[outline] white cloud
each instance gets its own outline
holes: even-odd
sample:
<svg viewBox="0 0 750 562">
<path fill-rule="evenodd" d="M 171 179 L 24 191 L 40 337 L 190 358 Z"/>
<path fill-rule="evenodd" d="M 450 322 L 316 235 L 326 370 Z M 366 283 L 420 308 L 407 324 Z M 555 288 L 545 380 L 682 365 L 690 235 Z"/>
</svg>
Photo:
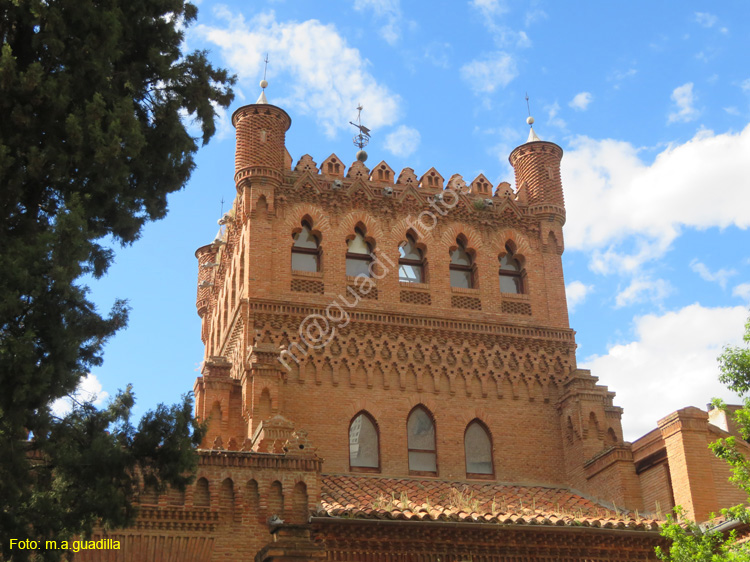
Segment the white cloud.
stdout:
<svg viewBox="0 0 750 562">
<path fill-rule="evenodd" d="M 597 248 L 592 252 L 590 266 L 591 270 L 600 274 L 608 274 L 613 272 L 624 273 L 633 273 L 640 269 L 642 264 L 660 258 L 668 249 L 672 238 L 660 239 L 650 239 L 636 236 L 631 240 L 627 240 L 633 247 L 630 252 L 620 250 L 616 244 L 611 245 L 603 250 Z"/>
<path fill-rule="evenodd" d="M 51 411 L 55 416 L 62 417 L 69 413 L 73 407 L 73 401 L 81 403 L 84 402 L 91 402 L 95 405 L 100 406 L 110 395 L 105 391 L 95 375 L 90 373 L 80 381 L 72 397 L 65 397 L 55 400 L 51 405 Z"/>
<path fill-rule="evenodd" d="M 587 285 L 580 281 L 573 281 L 565 286 L 567 303 L 571 314 L 578 305 L 584 302 L 589 293 L 593 290 L 594 286 L 592 285 Z"/>
<path fill-rule="evenodd" d="M 559 128 L 563 130 L 567 129 L 567 124 L 563 119 L 558 116 L 560 110 L 560 106 L 556 100 L 554 103 L 545 107 L 548 113 L 548 118 L 547 123 L 551 125 Z"/>
<path fill-rule="evenodd" d="M 414 153 L 417 149 L 421 140 L 421 136 L 418 130 L 402 125 L 386 136 L 385 143 L 385 149 L 395 155 L 406 157 Z"/>
<path fill-rule="evenodd" d="M 737 274 L 737 270 L 728 270 L 723 268 L 715 272 L 711 272 L 706 265 L 701 262 L 696 258 L 690 262 L 691 270 L 699 274 L 702 279 L 711 282 L 717 282 L 722 288 L 726 288 L 729 276 L 730 277 Z"/>
<path fill-rule="evenodd" d="M 460 72 L 462 79 L 469 83 L 470 88 L 477 94 L 487 94 L 492 93 L 499 87 L 504 87 L 514 79 L 517 75 L 517 71 L 515 62 L 509 54 L 501 51 L 489 54 L 480 60 L 475 60 L 468 63 L 461 68 Z"/>
<path fill-rule="evenodd" d="M 534 23 L 548 18 L 548 14 L 544 10 L 540 9 L 534 9 L 526 12 L 524 20 L 526 28 Z"/>
<path fill-rule="evenodd" d="M 663 279 L 652 279 L 647 276 L 632 278 L 630 285 L 618 293 L 615 298 L 615 307 L 620 308 L 638 303 L 647 302 L 659 303 L 672 292 L 672 287 L 670 283 Z"/>
<path fill-rule="evenodd" d="M 671 98 L 675 103 L 676 107 L 676 111 L 671 112 L 668 117 L 668 123 L 679 122 L 688 122 L 697 118 L 698 114 L 698 110 L 694 108 L 695 98 L 693 91 L 693 83 L 687 83 L 674 89 Z"/>
<path fill-rule="evenodd" d="M 749 94 L 750 94 L 750 78 L 749 78 L 747 79 L 746 79 L 740 83 L 740 87 L 743 91 L 744 93 Z"/>
<path fill-rule="evenodd" d="M 594 264 L 601 273 L 614 269 L 633 270 L 643 263 L 661 257 L 684 227 L 699 228 L 735 226 L 742 229 L 750 227 L 750 136 L 749 124 L 741 132 L 718 134 L 703 130 L 683 144 L 670 146 L 657 155 L 653 163 L 648 165 L 641 160 L 638 149 L 626 142 L 608 139 L 598 140 L 582 137 L 574 138 L 562 161 L 562 175 L 567 207 L 566 244 L 568 248 L 593 252 Z"/>
<path fill-rule="evenodd" d="M 569 103 L 569 106 L 577 110 L 581 111 L 585 111 L 591 102 L 593 98 L 592 94 L 588 92 L 581 92 L 574 97 Z"/>
<path fill-rule="evenodd" d="M 433 42 L 424 46 L 424 58 L 437 67 L 448 69 L 450 66 L 450 61 L 453 49 L 451 44 L 446 42 Z"/>
<path fill-rule="evenodd" d="M 700 12 L 695 12 L 695 21 L 704 27 L 709 28 L 715 25 L 718 21 L 718 17 L 712 14 L 708 13 Z"/>
<path fill-rule="evenodd" d="M 368 63 L 355 48 L 350 47 L 333 25 L 325 25 L 316 20 L 280 22 L 271 10 L 247 20 L 240 14 L 223 8 L 215 10 L 218 16 L 227 22 L 225 27 L 198 25 L 192 31 L 219 48 L 229 68 L 240 76 L 240 86 L 252 91 L 259 90 L 254 79 L 259 78 L 266 50 L 269 54 L 268 81 L 267 95 L 271 103 L 294 108 L 297 113 L 314 115 L 328 137 L 334 136 L 338 129 L 346 129 L 358 102 L 364 106 L 368 126 L 373 129 L 395 123 L 400 115 L 400 98 L 376 80 L 367 70 Z M 283 83 L 287 94 L 286 98 L 274 98 L 274 92 L 279 92 Z"/>
<path fill-rule="evenodd" d="M 743 283 L 734 287 L 732 293 L 733 296 L 739 297 L 750 303 L 750 283 Z"/>
<path fill-rule="evenodd" d="M 632 67 L 624 71 L 620 69 L 615 70 L 608 76 L 608 80 L 614 83 L 613 89 L 619 89 L 621 84 L 624 80 L 632 78 L 637 75 L 637 69 Z"/>
<path fill-rule="evenodd" d="M 483 24 L 491 34 L 493 39 L 498 46 L 503 47 L 515 46 L 521 48 L 526 48 L 531 46 L 531 42 L 527 34 L 523 31 L 516 31 L 498 21 L 503 16 L 510 11 L 505 1 L 497 0 L 471 0 L 469 4 L 473 8 L 479 12 L 481 20 Z"/>
<path fill-rule="evenodd" d="M 635 318 L 635 339 L 631 342 L 612 346 L 606 355 L 588 358 L 581 366 L 588 369 L 613 391 L 617 393 L 615 404 L 624 408 L 623 427 L 626 440 L 633 440 L 655 428 L 659 419 L 678 409 L 693 406 L 705 409 L 707 403 L 714 397 L 720 397 L 730 403 L 736 403 L 739 398 L 719 383 L 717 358 L 723 346 L 740 344 L 747 312 L 746 307 L 706 308 L 696 303 L 674 312 Z"/>
<path fill-rule="evenodd" d="M 505 2 L 501 2 L 500 0 L 471 0 L 470 5 L 474 8 L 479 10 L 484 17 L 497 17 L 506 14 L 509 10 Z"/>
<path fill-rule="evenodd" d="M 386 21 L 386 23 L 380 30 L 381 36 L 391 45 L 395 45 L 401 37 L 401 24 L 403 20 L 400 3 L 400 0 L 355 0 L 354 7 L 357 11 L 372 10 L 377 17 Z"/>
</svg>

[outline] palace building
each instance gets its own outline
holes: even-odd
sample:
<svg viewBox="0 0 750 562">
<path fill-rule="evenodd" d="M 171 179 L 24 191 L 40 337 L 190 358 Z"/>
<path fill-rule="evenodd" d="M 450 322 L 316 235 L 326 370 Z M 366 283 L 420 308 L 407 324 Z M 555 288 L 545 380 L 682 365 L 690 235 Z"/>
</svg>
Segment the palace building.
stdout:
<svg viewBox="0 0 750 562">
<path fill-rule="evenodd" d="M 195 482 L 184 494 L 144 495 L 136 528 L 107 534 L 124 544 L 116 560 L 395 561 L 487 562 L 655 560 L 654 546 L 662 543 L 658 523 L 677 502 L 697 519 L 744 498 L 727 484 L 728 471 L 705 447 L 710 440 L 731 430 L 694 407 L 675 412 L 635 444 L 624 442 L 615 394 L 577 366 L 575 334 L 569 324 L 562 264 L 565 206 L 560 170 L 563 149 L 530 133 L 528 141 L 510 152 L 516 182 L 493 186 L 482 174 L 470 181 L 431 168 L 418 175 L 410 167 L 397 172 L 383 161 L 368 169 L 361 157 L 348 167 L 335 153 L 317 162 L 307 154 L 295 161 L 284 146 L 291 118 L 262 95 L 257 103 L 238 108 L 231 119 L 236 129 L 235 181 L 237 196 L 214 241 L 198 249 L 198 309 L 206 361 L 194 387 L 197 418 L 209 421 Z"/>
</svg>

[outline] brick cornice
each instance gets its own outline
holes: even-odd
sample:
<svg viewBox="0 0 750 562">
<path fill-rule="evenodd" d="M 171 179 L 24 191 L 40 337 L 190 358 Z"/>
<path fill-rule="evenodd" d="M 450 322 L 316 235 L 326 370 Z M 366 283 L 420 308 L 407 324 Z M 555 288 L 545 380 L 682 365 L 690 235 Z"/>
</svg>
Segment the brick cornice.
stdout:
<svg viewBox="0 0 750 562">
<path fill-rule="evenodd" d="M 560 329 L 537 326 L 516 326 L 508 324 L 507 320 L 502 323 L 484 322 L 479 321 L 469 322 L 458 320 L 447 320 L 443 317 L 431 317 L 424 315 L 419 316 L 385 312 L 374 313 L 355 310 L 350 310 L 348 314 L 353 322 L 358 322 L 411 327 L 422 330 L 454 331 L 460 333 L 473 332 L 477 334 L 485 334 L 544 340 L 553 340 L 568 343 L 575 345 L 575 331 L 571 329 Z M 265 299 L 261 300 L 249 299 L 249 308 L 252 313 L 266 313 L 303 318 L 311 314 L 324 314 L 328 303 L 319 306 L 311 305 L 291 305 L 282 301 L 275 302 Z"/>
<path fill-rule="evenodd" d="M 679 432 L 695 432 L 706 433 L 708 429 L 708 417 L 707 413 L 697 408 L 686 408 L 672 413 L 658 421 L 658 426 L 664 439 L 665 439 Z"/>
<path fill-rule="evenodd" d="M 633 463 L 633 454 L 631 448 L 625 445 L 617 445 L 606 450 L 584 463 L 585 475 L 587 479 L 591 479 L 597 474 L 617 462 L 625 462 L 631 464 Z"/>
<path fill-rule="evenodd" d="M 213 466 L 284 470 L 303 472 L 321 472 L 323 459 L 315 458 L 303 458 L 296 456 L 288 456 L 284 454 L 263 453 L 243 451 L 237 451 L 198 449 L 199 456 L 198 461 L 199 467 Z"/>
</svg>

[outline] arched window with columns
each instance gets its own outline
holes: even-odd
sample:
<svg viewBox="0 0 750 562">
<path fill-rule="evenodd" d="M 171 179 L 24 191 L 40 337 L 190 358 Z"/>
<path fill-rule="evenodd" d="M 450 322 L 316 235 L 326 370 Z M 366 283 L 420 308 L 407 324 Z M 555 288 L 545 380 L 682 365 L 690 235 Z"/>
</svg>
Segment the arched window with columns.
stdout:
<svg viewBox="0 0 750 562">
<path fill-rule="evenodd" d="M 311 224 L 307 221 L 302 221 L 301 229 L 293 235 L 294 243 L 292 247 L 292 270 L 296 271 L 311 272 L 316 272 L 320 271 L 320 250 L 318 237 L 313 234 Z"/>
<path fill-rule="evenodd" d="M 359 227 L 355 229 L 355 233 L 353 237 L 349 239 L 346 257 L 346 276 L 360 276 L 371 277 L 370 266 L 372 259 L 371 255 L 373 250 L 372 246 L 366 239 L 365 231 Z"/>
<path fill-rule="evenodd" d="M 415 237 L 407 233 L 406 240 L 399 245 L 399 281 L 403 282 L 420 283 L 425 283 L 425 261 L 423 251 L 417 245 Z"/>
<path fill-rule="evenodd" d="M 457 246 L 450 252 L 450 283 L 451 287 L 464 288 L 475 288 L 476 284 L 476 274 L 474 261 L 469 251 L 467 250 L 465 241 L 460 238 L 456 240 Z"/>
<path fill-rule="evenodd" d="M 525 292 L 524 287 L 524 271 L 519 260 L 515 257 L 515 253 L 509 243 L 505 247 L 506 253 L 499 257 L 500 264 L 499 273 L 499 284 L 501 293 L 509 293 L 520 294 Z"/>
</svg>

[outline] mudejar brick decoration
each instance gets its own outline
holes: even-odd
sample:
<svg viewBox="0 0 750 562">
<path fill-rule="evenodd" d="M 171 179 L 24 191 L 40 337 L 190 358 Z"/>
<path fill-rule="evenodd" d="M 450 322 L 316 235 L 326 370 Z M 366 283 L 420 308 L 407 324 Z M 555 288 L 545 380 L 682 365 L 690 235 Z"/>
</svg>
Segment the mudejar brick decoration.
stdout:
<svg viewBox="0 0 750 562">
<path fill-rule="evenodd" d="M 206 359 L 194 387 L 197 418 L 209 422 L 196 481 L 183 497 L 171 492 L 143 511 L 137 527 L 120 533 L 136 552 L 161 552 L 162 559 L 203 560 L 324 560 L 419 561 L 654 560 L 653 546 L 661 543 L 653 506 L 644 504 L 641 482 L 648 482 L 648 499 L 669 497 L 658 490 L 662 471 L 652 471 L 652 445 L 638 475 L 631 445 L 622 440 L 621 409 L 613 404 L 614 394 L 576 364 L 574 331 L 569 326 L 561 258 L 565 212 L 560 172 L 562 149 L 553 143 L 533 139 L 511 152 L 517 189 L 504 182 L 495 189 L 483 174 L 468 184 L 456 173 L 447 181 L 432 167 L 420 177 L 409 167 L 397 173 L 383 161 L 371 171 L 360 161 L 347 168 L 336 154 L 323 159 L 320 166 L 307 154 L 294 165 L 285 145 L 290 116 L 262 99 L 233 113 L 237 136 L 235 175 L 237 196 L 215 241 L 198 249 L 198 306 Z M 681 433 L 670 430 L 666 446 L 671 449 Z"/>
</svg>

